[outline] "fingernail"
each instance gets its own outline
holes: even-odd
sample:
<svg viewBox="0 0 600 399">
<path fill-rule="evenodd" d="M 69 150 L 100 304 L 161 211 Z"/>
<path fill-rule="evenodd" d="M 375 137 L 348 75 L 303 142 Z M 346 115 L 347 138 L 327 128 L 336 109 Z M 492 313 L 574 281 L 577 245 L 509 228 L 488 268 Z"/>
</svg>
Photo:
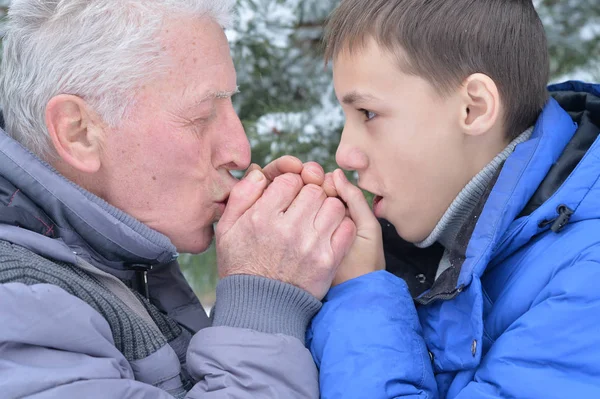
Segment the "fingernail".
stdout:
<svg viewBox="0 0 600 399">
<path fill-rule="evenodd" d="M 317 172 L 313 170 L 310 170 L 309 168 L 309 173 L 313 176 L 319 179 L 323 178 L 323 174 Z"/>
<path fill-rule="evenodd" d="M 248 168 L 245 173 L 244 177 L 247 177 L 252 171 L 257 170 L 262 170 L 260 166 L 258 164 L 252 163 Z"/>
<path fill-rule="evenodd" d="M 257 183 L 261 182 L 264 178 L 264 177 L 263 173 L 258 170 L 253 170 L 247 177 L 248 180 L 252 182 Z"/>
</svg>

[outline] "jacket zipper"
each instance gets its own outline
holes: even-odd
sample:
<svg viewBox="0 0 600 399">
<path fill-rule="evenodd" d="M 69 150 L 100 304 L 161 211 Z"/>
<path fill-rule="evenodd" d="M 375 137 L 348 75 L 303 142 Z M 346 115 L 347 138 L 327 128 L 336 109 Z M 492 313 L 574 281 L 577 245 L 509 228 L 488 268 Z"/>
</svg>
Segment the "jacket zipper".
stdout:
<svg viewBox="0 0 600 399">
<path fill-rule="evenodd" d="M 560 232 L 568 223 L 570 219 L 574 213 L 574 210 L 563 204 L 557 207 L 558 217 L 554 218 L 554 219 L 542 221 L 538 226 L 541 228 L 551 225 L 550 230 L 556 233 Z"/>
<path fill-rule="evenodd" d="M 464 286 L 461 286 L 449 292 L 442 293 L 435 295 L 432 297 L 428 297 L 416 298 L 414 301 L 421 305 L 427 305 L 437 300 L 441 300 L 444 301 L 453 299 L 464 290 Z"/>
</svg>

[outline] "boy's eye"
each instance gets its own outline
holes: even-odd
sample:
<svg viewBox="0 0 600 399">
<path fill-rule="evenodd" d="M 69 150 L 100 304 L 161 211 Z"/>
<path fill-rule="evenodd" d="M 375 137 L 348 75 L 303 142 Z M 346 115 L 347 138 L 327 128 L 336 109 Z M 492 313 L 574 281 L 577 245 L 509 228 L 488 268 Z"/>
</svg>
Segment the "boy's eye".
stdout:
<svg viewBox="0 0 600 399">
<path fill-rule="evenodd" d="M 377 114 L 371 111 L 364 109 L 360 109 L 359 111 L 363 113 L 365 116 L 367 120 L 367 121 L 371 120 L 377 116 Z"/>
</svg>

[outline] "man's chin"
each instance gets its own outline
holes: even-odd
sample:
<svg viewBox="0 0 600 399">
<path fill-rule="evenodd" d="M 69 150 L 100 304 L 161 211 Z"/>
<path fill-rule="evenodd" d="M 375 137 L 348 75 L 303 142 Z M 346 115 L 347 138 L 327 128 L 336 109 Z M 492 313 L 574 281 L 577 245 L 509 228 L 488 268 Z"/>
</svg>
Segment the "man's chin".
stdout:
<svg viewBox="0 0 600 399">
<path fill-rule="evenodd" d="M 211 225 L 198 232 L 194 233 L 188 233 L 185 237 L 181 237 L 181 239 L 176 240 L 172 239 L 172 241 L 179 253 L 200 254 L 208 250 L 213 241 L 214 235 L 214 230 L 213 225 Z"/>
</svg>

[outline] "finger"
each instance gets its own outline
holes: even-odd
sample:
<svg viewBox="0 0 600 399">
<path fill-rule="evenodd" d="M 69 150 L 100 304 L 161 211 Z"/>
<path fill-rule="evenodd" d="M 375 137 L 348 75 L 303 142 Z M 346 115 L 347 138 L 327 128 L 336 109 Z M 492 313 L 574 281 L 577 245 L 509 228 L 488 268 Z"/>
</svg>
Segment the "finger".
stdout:
<svg viewBox="0 0 600 399">
<path fill-rule="evenodd" d="M 340 200 L 332 197 L 328 197 L 324 201 L 315 218 L 314 225 L 316 231 L 321 235 L 330 237 L 339 226 L 346 216 L 346 208 Z"/>
<path fill-rule="evenodd" d="M 331 246 L 336 264 L 338 266 L 349 252 L 356 237 L 357 233 L 357 228 L 354 222 L 346 216 L 334 232 L 331 239 Z"/>
<path fill-rule="evenodd" d="M 310 184 L 305 186 L 304 186 L 289 208 L 286 212 L 286 219 L 294 223 L 304 223 L 312 228 L 314 225 L 315 218 L 326 198 L 327 198 L 323 190 L 320 186 Z"/>
<path fill-rule="evenodd" d="M 250 173 L 247 177 L 239 181 L 233 188 L 231 192 L 224 212 L 219 222 L 217 227 L 219 235 L 226 233 L 237 221 L 261 196 L 267 186 L 267 179 L 260 171 L 256 170 Z"/>
<path fill-rule="evenodd" d="M 312 184 L 319 186 L 323 185 L 325 174 L 323 168 L 318 163 L 314 162 L 308 162 L 304 164 L 301 174 L 303 180 L 305 185 Z"/>
<path fill-rule="evenodd" d="M 287 173 L 275 178 L 273 182 L 268 186 L 260 200 L 260 206 L 274 212 L 284 212 L 287 210 L 298 195 L 304 186 L 304 184 L 299 174 Z"/>
<path fill-rule="evenodd" d="M 292 156 L 286 155 L 275 160 L 265 166 L 262 170 L 266 178 L 271 181 L 274 181 L 276 177 L 289 173 L 301 174 L 303 169 L 303 165 L 301 161 L 297 158 Z"/>
<path fill-rule="evenodd" d="M 248 168 L 245 173 L 243 177 L 244 178 L 248 176 L 253 170 L 259 170 L 262 174 L 262 169 L 259 164 L 253 163 L 248 167 Z"/>
<path fill-rule="evenodd" d="M 328 197 L 337 197 L 338 195 L 337 190 L 336 190 L 333 178 L 333 173 L 330 172 L 325 175 L 324 181 L 322 185 L 322 187 Z"/>
<path fill-rule="evenodd" d="M 339 169 L 334 172 L 334 183 L 338 194 L 346 204 L 349 210 L 350 216 L 355 223 L 358 230 L 365 228 L 371 228 L 378 223 L 361 190 L 349 182 L 342 170 Z"/>
</svg>

